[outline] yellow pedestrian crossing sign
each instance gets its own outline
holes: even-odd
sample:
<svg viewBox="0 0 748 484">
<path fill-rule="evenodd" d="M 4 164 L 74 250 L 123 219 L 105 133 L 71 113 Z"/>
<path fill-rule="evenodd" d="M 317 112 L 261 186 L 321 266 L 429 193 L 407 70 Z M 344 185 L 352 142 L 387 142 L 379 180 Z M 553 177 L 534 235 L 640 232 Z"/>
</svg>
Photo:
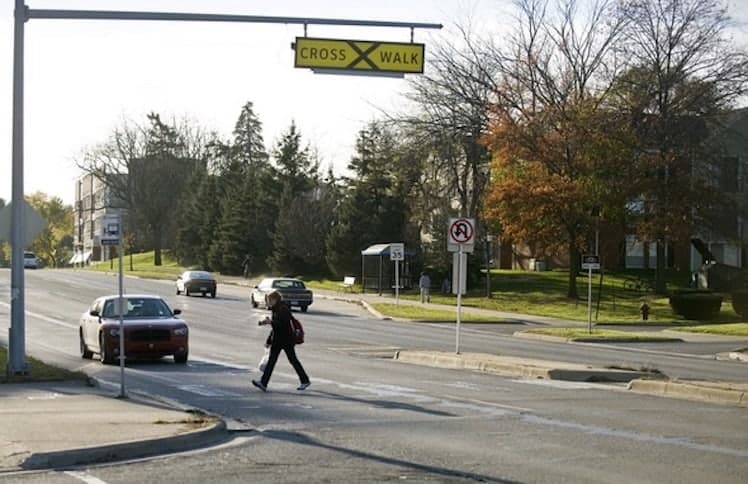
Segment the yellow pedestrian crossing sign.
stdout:
<svg viewBox="0 0 748 484">
<path fill-rule="evenodd" d="M 297 37 L 294 44 L 295 56 L 295 67 L 329 70 L 339 70 L 362 71 L 390 73 L 423 73 L 424 63 L 424 44 L 412 43 L 397 43 L 389 42 Z"/>
</svg>

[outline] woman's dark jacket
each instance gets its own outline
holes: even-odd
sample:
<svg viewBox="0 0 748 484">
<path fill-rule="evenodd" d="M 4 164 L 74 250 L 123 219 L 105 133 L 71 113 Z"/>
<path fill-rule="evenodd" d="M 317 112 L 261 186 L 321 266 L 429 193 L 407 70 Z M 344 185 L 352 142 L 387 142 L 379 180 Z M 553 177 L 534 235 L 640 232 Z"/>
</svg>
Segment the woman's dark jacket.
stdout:
<svg viewBox="0 0 748 484">
<path fill-rule="evenodd" d="M 267 343 L 276 346 L 283 347 L 293 345 L 294 341 L 291 335 L 290 325 L 291 317 L 291 313 L 289 308 L 283 301 L 279 301 L 272 309 L 271 323 L 272 325 L 272 331 L 268 337 Z"/>
</svg>

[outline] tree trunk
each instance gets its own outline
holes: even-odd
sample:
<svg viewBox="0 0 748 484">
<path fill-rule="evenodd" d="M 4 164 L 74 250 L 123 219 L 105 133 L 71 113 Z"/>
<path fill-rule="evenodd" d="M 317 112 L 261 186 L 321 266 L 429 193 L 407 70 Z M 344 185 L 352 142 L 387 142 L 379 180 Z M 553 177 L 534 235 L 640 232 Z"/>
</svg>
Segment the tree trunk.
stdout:
<svg viewBox="0 0 748 484">
<path fill-rule="evenodd" d="M 666 294 L 666 289 L 665 270 L 666 264 L 665 245 L 666 243 L 664 238 L 661 237 L 657 239 L 656 254 L 655 289 L 656 294 Z"/>
<path fill-rule="evenodd" d="M 580 265 L 580 254 L 573 241 L 573 237 L 570 237 L 569 248 L 569 258 L 570 262 L 569 269 L 569 278 L 568 280 L 569 284 L 567 293 L 567 297 L 574 300 L 578 299 L 577 285 L 576 281 L 578 272 Z"/>
<path fill-rule="evenodd" d="M 162 265 L 162 235 L 160 229 L 155 229 L 153 238 L 154 246 L 154 265 L 158 267 Z"/>
</svg>

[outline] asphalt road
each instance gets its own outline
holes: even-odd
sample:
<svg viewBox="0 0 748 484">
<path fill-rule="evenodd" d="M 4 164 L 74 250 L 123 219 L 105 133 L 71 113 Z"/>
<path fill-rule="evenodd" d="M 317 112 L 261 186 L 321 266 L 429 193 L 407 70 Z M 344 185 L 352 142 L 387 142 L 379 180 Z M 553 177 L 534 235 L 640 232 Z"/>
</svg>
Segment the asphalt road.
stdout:
<svg viewBox="0 0 748 484">
<path fill-rule="evenodd" d="M 267 393 L 256 391 L 248 382 L 260 374 L 254 367 L 261 356 L 267 328 L 255 325 L 267 312 L 250 308 L 247 288 L 219 286 L 217 299 L 175 296 L 172 283 L 127 278 L 127 292 L 152 292 L 164 295 L 171 305 L 182 309 L 191 329 L 191 353 L 188 365 L 176 365 L 170 360 L 131 363 L 126 370 L 126 388 L 218 414 L 229 420 L 235 438 L 228 446 L 184 455 L 61 472 L 9 476 L 8 482 L 380 482 L 410 480 L 421 482 L 745 482 L 748 469 L 748 412 L 741 408 L 631 394 L 621 386 L 505 378 L 479 373 L 409 365 L 388 359 L 397 348 L 453 351 L 455 329 L 447 325 L 427 325 L 375 320 L 356 305 L 319 299 L 302 318 L 308 341 L 297 350 L 314 383 L 306 392 L 296 392 L 297 377 L 282 356 Z M 118 388 L 120 370 L 78 357 L 77 318 L 95 296 L 117 292 L 115 277 L 85 272 L 40 270 L 26 272 L 27 353 L 70 369 L 80 369 Z M 672 376 L 747 381 L 744 363 L 715 361 L 689 348 L 684 356 L 675 351 L 602 345 L 574 345 L 521 340 L 484 327 L 464 327 L 461 350 L 590 363 L 656 367 Z M 8 320 L 8 271 L 0 271 L 0 318 Z"/>
</svg>

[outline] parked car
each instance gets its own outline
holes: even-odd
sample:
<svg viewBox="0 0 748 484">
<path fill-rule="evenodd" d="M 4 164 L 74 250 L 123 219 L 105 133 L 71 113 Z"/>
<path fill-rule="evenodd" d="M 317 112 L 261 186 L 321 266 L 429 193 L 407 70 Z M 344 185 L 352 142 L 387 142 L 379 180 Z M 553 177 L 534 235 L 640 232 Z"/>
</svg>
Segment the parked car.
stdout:
<svg viewBox="0 0 748 484">
<path fill-rule="evenodd" d="M 188 296 L 192 293 L 200 293 L 204 296 L 209 293 L 214 299 L 216 295 L 217 282 L 215 278 L 210 272 L 204 271 L 191 271 L 186 271 L 176 278 L 176 295 L 183 293 Z"/>
<path fill-rule="evenodd" d="M 253 307 L 257 308 L 261 301 L 265 308 L 268 308 L 266 297 L 272 290 L 277 290 L 281 295 L 283 300 L 291 307 L 296 306 L 300 308 L 302 312 L 306 312 L 313 301 L 313 294 L 311 290 L 307 289 L 303 281 L 291 278 L 265 278 L 257 285 L 252 290 L 250 297 L 251 303 Z"/>
<path fill-rule="evenodd" d="M 182 313 L 179 309 L 172 310 L 161 297 L 153 295 L 127 295 L 123 297 L 125 304 L 123 308 L 124 348 L 126 358 L 148 357 L 155 358 L 172 355 L 176 363 L 187 363 L 189 347 L 188 341 L 189 333 L 187 323 L 176 316 Z M 91 359 L 97 352 L 102 363 L 109 364 L 116 362 L 119 355 L 119 310 L 117 302 L 120 298 L 116 295 L 97 298 L 81 316 L 79 327 L 80 353 L 82 358 Z"/>
<path fill-rule="evenodd" d="M 34 252 L 26 251 L 24 253 L 24 268 L 37 269 L 40 265 L 40 261 L 37 257 Z"/>
</svg>

